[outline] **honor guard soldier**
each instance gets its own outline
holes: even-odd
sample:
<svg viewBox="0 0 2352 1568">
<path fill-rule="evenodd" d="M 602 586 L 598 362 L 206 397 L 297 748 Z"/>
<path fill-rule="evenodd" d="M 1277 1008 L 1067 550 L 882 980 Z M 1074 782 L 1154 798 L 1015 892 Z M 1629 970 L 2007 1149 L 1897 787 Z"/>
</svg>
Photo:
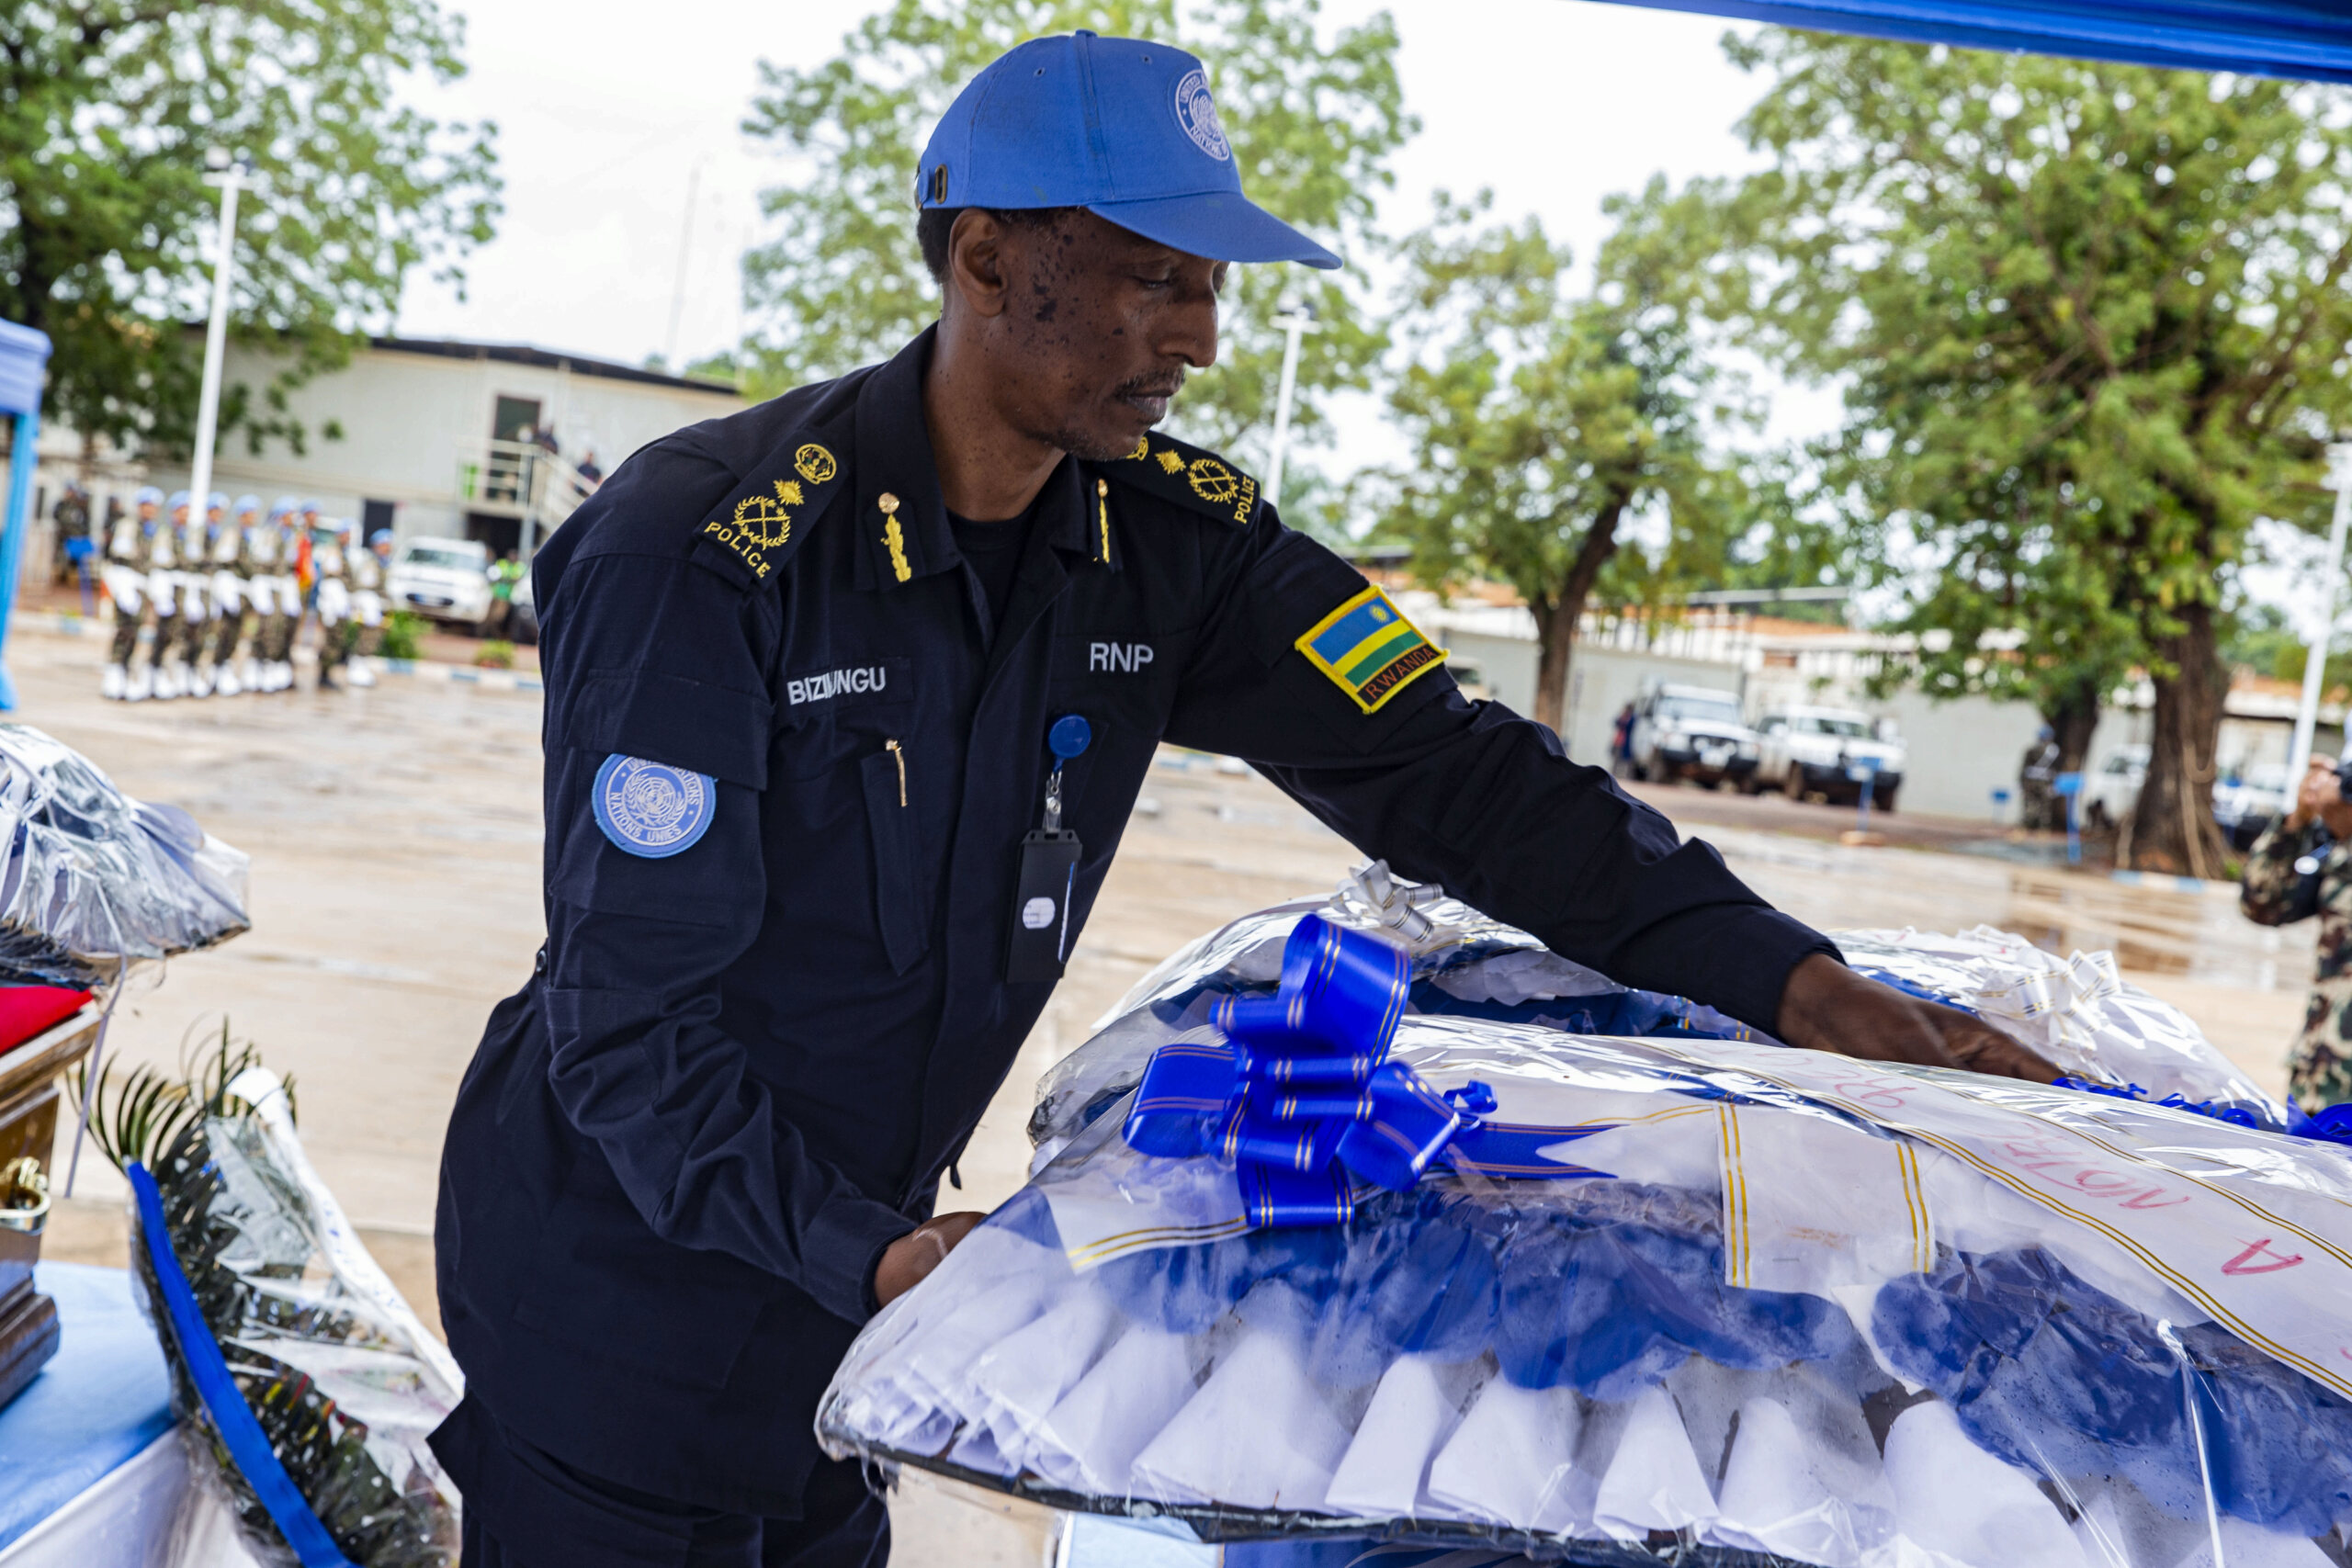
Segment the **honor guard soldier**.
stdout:
<svg viewBox="0 0 2352 1568">
<path fill-rule="evenodd" d="M 319 629 L 317 690 L 338 690 L 334 673 L 349 651 L 344 632 L 352 610 L 346 546 L 351 525 L 343 520 L 317 518 L 313 512 L 308 532 L 311 561 L 315 583 L 313 597 Z"/>
<path fill-rule="evenodd" d="M 250 663 L 241 669 L 238 653 L 247 610 L 253 602 L 249 584 L 254 577 L 249 542 L 264 525 L 260 497 L 246 493 L 236 499 L 230 522 L 212 541 L 210 557 L 212 605 L 215 627 L 210 658 L 215 692 L 222 695 L 236 695 L 251 689 Z"/>
<path fill-rule="evenodd" d="M 200 698 L 213 694 L 214 672 L 203 662 L 211 625 L 219 611 L 213 590 L 213 554 L 229 525 L 229 497 L 215 491 L 207 498 L 202 519 L 184 530 L 182 543 L 180 652 L 177 663 L 184 694 Z"/>
<path fill-rule="evenodd" d="M 174 491 L 166 503 L 166 519 L 152 539 L 147 583 L 153 618 L 145 690 L 158 700 L 171 700 L 184 694 L 184 683 L 175 657 L 179 642 L 182 547 L 189 525 L 193 497 L 189 491 Z"/>
<path fill-rule="evenodd" d="M 139 633 L 150 605 L 149 579 L 156 539 L 161 530 L 164 492 L 148 485 L 136 491 L 132 511 L 114 523 L 107 541 L 102 581 L 113 604 L 114 628 L 108 660 L 102 676 L 102 695 L 115 700 L 142 700 L 152 691 L 152 666 L 142 666 L 135 675 L 130 668 L 137 650 Z"/>
<path fill-rule="evenodd" d="M 356 527 L 350 536 L 345 562 L 351 588 L 351 618 L 345 629 L 345 646 L 349 651 L 346 674 L 352 686 L 366 688 L 377 683 L 371 659 L 381 640 L 385 609 L 383 596 L 391 537 L 390 531 L 379 529 L 363 548 Z"/>
<path fill-rule="evenodd" d="M 256 689 L 263 692 L 286 691 L 293 685 L 291 646 L 301 615 L 301 594 L 295 570 L 300 544 L 297 525 L 300 503 L 293 497 L 282 497 L 272 506 L 267 525 L 254 543 L 256 607 L 266 608 L 262 624 L 256 626 L 254 644 L 258 662 Z"/>
<path fill-rule="evenodd" d="M 1188 373 L 1212 365 L 1227 263 L 1338 260 L 1246 199 L 1200 61 L 1163 44 L 1077 34 L 1027 42 L 985 70 L 949 109 L 919 164 L 917 236 L 944 297 L 940 319 L 890 361 L 672 435 L 633 456 L 541 548 L 534 564 L 545 699 L 546 942 L 530 980 L 493 1012 L 447 1131 L 437 1228 L 440 1306 L 469 1390 L 434 1443 L 465 1496 L 466 1568 L 877 1564 L 887 1552 L 887 1516 L 852 1463 L 824 1461 L 810 1430 L 820 1395 L 861 1323 L 927 1273 L 980 1216 L 933 1213 L 935 1197 L 1055 987 L 1161 741 L 1242 757 L 1353 843 L 1628 984 L 1694 997 L 1794 1043 L 2050 1077 L 2052 1070 L 1977 1021 L 1856 977 L 1821 936 L 1777 911 L 1542 726 L 1460 692 L 1439 649 L 1353 568 L 1280 522 L 1239 467 L 1155 430 Z"/>
</svg>

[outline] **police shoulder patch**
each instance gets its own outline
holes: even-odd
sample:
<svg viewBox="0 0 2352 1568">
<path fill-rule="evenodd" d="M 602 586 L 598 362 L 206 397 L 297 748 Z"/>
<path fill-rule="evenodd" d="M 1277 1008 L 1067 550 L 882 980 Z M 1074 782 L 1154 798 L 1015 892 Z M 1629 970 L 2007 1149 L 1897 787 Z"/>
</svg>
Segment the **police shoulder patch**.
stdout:
<svg viewBox="0 0 2352 1568">
<path fill-rule="evenodd" d="M 1253 522 L 1261 506 L 1259 483 L 1220 457 L 1154 432 L 1140 439 L 1135 449 L 1125 457 L 1097 465 L 1104 475 L 1157 496 L 1242 527 Z"/>
<path fill-rule="evenodd" d="M 643 858 L 667 858 L 691 848 L 707 832 L 716 810 L 715 777 L 654 761 L 614 753 L 600 766 L 592 789 L 592 810 L 597 825 L 610 841 L 624 852 Z"/>
<path fill-rule="evenodd" d="M 808 433 L 800 431 L 782 440 L 695 531 L 694 547 L 748 585 L 768 581 L 798 544 L 841 485 L 842 468 L 829 445 Z"/>
<path fill-rule="evenodd" d="M 1294 644 L 1311 663 L 1348 694 L 1364 714 L 1374 713 L 1416 678 L 1446 660 L 1448 651 L 1430 643 L 1377 586 L 1367 586 L 1313 626 Z"/>
</svg>

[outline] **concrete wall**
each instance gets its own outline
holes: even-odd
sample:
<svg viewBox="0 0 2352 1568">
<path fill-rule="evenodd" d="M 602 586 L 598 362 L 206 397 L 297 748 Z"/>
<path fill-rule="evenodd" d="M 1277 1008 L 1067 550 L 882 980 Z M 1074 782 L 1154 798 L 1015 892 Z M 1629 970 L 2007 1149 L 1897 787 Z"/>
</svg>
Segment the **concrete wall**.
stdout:
<svg viewBox="0 0 2352 1568">
<path fill-rule="evenodd" d="M 1880 701 L 1851 704 L 1875 717 L 1892 717 L 1908 745 L 1908 773 L 1899 798 L 1901 810 L 2016 822 L 2018 768 L 2041 722 L 2030 705 L 1973 697 L 1938 705 L 1914 690 Z M 1782 681 L 1770 684 L 1728 663 L 1579 645 L 1572 658 L 1565 741 L 1570 755 L 1583 761 L 1605 762 L 1615 716 L 1648 683 L 1673 682 L 1740 693 L 1751 720 L 1774 691 L 1784 700 L 1838 703 Z M 1453 654 L 1457 669 L 1474 666 L 1489 695 L 1521 713 L 1532 713 L 1538 649 L 1527 637 L 1445 625 L 1433 630 Z M 2110 711 L 2095 732 L 2089 762 L 2094 768 L 2116 747 L 2146 739 L 2146 715 Z M 2252 751 L 2284 749 L 2249 725 L 2241 736 L 2232 723 L 2222 738 L 2225 762 L 2240 749 Z M 1996 805 L 1993 791 L 2006 790 L 2009 798 Z M 1442 610 L 1429 618 L 1447 620 Z"/>
</svg>

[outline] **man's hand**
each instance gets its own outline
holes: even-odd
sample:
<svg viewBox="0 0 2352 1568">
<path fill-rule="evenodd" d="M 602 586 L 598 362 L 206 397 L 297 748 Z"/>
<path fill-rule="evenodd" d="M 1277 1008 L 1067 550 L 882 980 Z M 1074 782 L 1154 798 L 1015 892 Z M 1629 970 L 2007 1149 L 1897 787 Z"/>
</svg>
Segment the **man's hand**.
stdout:
<svg viewBox="0 0 2352 1568">
<path fill-rule="evenodd" d="M 1779 1036 L 1789 1044 L 1864 1059 L 1960 1068 L 2048 1084 L 2060 1075 L 2056 1068 L 2005 1033 L 1958 1010 L 1921 1000 L 1858 975 L 1827 954 L 1815 953 L 1801 962 L 1786 981 L 1779 1014 Z"/>
<path fill-rule="evenodd" d="M 875 1273 L 874 1291 L 877 1305 L 885 1305 L 925 1279 L 986 1215 L 978 1212 L 964 1211 L 937 1216 L 890 1244 L 884 1252 Z"/>
<path fill-rule="evenodd" d="M 2290 831 L 2301 831 L 2315 816 L 2324 821 L 2331 835 L 2340 840 L 2352 839 L 2352 804 L 2346 803 L 2336 772 L 2338 759 L 2315 754 L 2312 758 L 2285 825 Z"/>
</svg>

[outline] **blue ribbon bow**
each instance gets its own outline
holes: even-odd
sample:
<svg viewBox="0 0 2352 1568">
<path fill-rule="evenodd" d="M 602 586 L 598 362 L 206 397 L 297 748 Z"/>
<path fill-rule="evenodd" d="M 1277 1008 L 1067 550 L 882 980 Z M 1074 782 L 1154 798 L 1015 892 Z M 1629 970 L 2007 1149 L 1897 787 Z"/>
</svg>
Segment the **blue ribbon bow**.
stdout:
<svg viewBox="0 0 2352 1568">
<path fill-rule="evenodd" d="M 1538 1148 L 1605 1130 L 1605 1126 L 1524 1127 L 1483 1122 L 1498 1106 L 1490 1089 L 1475 1082 L 1442 1095 L 1388 1054 L 1412 978 L 1408 953 L 1380 935 L 1347 929 L 1311 913 L 1298 921 L 1286 942 L 1279 990 L 1272 998 L 1222 998 L 1211 1015 L 1227 1043 L 1174 1043 L 1157 1050 L 1147 1067 L 1123 1132 L 1138 1152 L 1170 1157 L 1216 1156 L 1234 1163 L 1245 1214 L 1253 1225 L 1344 1224 L 1351 1219 L 1357 1177 L 1398 1192 L 1409 1189 L 1437 1161 L 1494 1178 L 1597 1177 L 1608 1174 L 1545 1158 Z"/>
</svg>

